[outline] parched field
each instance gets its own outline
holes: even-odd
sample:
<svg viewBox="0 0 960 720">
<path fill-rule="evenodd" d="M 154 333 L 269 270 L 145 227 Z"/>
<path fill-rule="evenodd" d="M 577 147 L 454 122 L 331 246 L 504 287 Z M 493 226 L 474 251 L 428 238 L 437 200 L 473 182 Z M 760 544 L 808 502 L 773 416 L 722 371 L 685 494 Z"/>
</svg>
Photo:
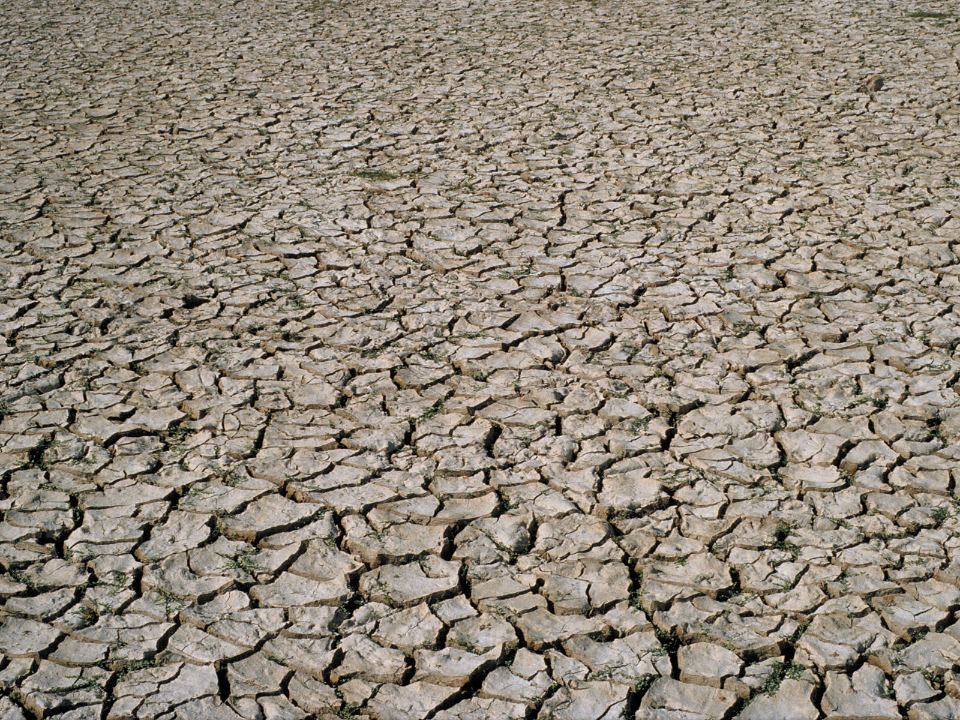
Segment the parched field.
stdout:
<svg viewBox="0 0 960 720">
<path fill-rule="evenodd" d="M 169 1 L 0 0 L 0 720 L 329 720 L 362 716 L 380 720 L 875 720 L 960 718 L 960 104 L 960 13 L 955 2 L 589 0 Z"/>
</svg>

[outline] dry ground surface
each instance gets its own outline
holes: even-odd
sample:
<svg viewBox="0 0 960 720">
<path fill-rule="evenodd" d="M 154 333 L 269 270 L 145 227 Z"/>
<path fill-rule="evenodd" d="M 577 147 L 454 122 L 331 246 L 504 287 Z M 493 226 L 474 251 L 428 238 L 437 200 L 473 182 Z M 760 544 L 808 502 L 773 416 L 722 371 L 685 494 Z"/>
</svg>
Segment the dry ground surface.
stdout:
<svg viewBox="0 0 960 720">
<path fill-rule="evenodd" d="M 291 720 L 368 716 L 378 720 L 960 718 L 960 395 L 959 21 L 956 3 L 576 0 L 233 2 L 2 0 L 0 62 L 0 719 Z"/>
</svg>

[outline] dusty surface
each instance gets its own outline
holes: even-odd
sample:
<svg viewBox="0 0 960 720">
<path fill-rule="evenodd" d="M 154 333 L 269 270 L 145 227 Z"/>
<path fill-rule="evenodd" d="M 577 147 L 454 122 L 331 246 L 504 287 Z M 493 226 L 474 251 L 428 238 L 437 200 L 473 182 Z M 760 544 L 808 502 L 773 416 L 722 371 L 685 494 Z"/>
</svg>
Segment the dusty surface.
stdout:
<svg viewBox="0 0 960 720">
<path fill-rule="evenodd" d="M 4 0 L 0 57 L 0 479 L 0 717 L 74 720 L 375 718 L 424 719 L 956 718 L 960 712 L 960 537 L 958 533 L 960 225 L 958 70 L 960 32 L 955 5 L 874 2 L 640 2 L 624 1 L 108 3 Z"/>
</svg>

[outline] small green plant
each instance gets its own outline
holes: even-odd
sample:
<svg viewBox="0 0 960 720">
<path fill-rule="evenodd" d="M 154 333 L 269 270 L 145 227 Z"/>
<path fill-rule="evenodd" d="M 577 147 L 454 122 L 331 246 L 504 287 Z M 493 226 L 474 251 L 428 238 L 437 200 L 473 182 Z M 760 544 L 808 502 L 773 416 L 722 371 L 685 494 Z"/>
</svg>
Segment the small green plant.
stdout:
<svg viewBox="0 0 960 720">
<path fill-rule="evenodd" d="M 659 628 L 655 628 L 655 634 L 662 647 L 654 653 L 660 655 L 672 654 L 679 648 L 682 643 L 680 638 L 675 632 L 663 630 Z"/>
<path fill-rule="evenodd" d="M 636 433 L 644 432 L 648 430 L 651 418 L 638 418 L 631 421 L 629 427 L 630 431 Z"/>
<path fill-rule="evenodd" d="M 920 670 L 921 675 L 927 680 L 934 689 L 942 690 L 943 686 L 943 677 L 928 667 L 926 667 Z"/>
<path fill-rule="evenodd" d="M 160 438 L 162 442 L 171 447 L 181 445 L 188 437 L 196 432 L 196 431 L 183 425 L 178 425 L 160 433 Z"/>
<path fill-rule="evenodd" d="M 122 571 L 114 571 L 109 578 L 99 578 L 92 584 L 96 587 L 107 587 L 112 588 L 111 594 L 115 595 L 126 587 L 127 576 Z"/>
<path fill-rule="evenodd" d="M 36 587 L 34 581 L 22 571 L 17 569 L 11 569 L 9 572 L 9 576 L 16 582 L 25 585 L 31 593 L 36 591 Z"/>
<path fill-rule="evenodd" d="M 774 541 L 771 547 L 775 549 L 788 552 L 795 558 L 799 555 L 799 548 L 796 544 L 789 541 L 788 538 L 791 532 L 791 528 L 781 521 L 774 531 Z"/>
<path fill-rule="evenodd" d="M 739 338 L 743 338 L 751 333 L 760 329 L 757 325 L 743 320 L 739 320 L 734 323 L 733 330 L 734 334 Z"/>
<path fill-rule="evenodd" d="M 355 589 L 353 595 L 339 605 L 338 612 L 345 617 L 349 618 L 357 608 L 362 607 L 368 603 L 368 599 L 358 592 Z"/>
<path fill-rule="evenodd" d="M 518 277 L 523 277 L 532 273 L 532 265 L 529 265 L 524 268 L 517 268 L 501 271 L 498 275 L 499 278 L 504 279 L 510 279 Z"/>
<path fill-rule="evenodd" d="M 809 621 L 804 621 L 799 623 L 794 631 L 789 638 L 789 642 L 793 645 L 797 643 L 806 631 L 809 626 Z"/>
<path fill-rule="evenodd" d="M 265 569 L 256 561 L 256 556 L 259 555 L 259 550 L 254 549 L 252 550 L 244 550 L 238 551 L 235 555 L 225 558 L 229 567 L 237 569 L 250 575 L 253 575 Z"/>
<path fill-rule="evenodd" d="M 907 13 L 907 17 L 915 19 L 923 19 L 946 20 L 956 17 L 953 13 L 938 12 L 925 10 L 919 10 Z"/>
<path fill-rule="evenodd" d="M 594 671 L 587 675 L 585 679 L 588 681 L 600 681 L 609 679 L 613 674 L 613 669 L 608 667 L 595 671 Z"/>
<path fill-rule="evenodd" d="M 784 679 L 788 679 L 798 680 L 802 678 L 805 671 L 804 667 L 793 663 L 792 661 L 779 661 L 774 664 L 772 673 L 767 677 L 763 688 L 761 692 L 768 695 L 776 693 Z"/>
<path fill-rule="evenodd" d="M 53 444 L 49 437 L 43 437 L 28 453 L 28 467 L 36 468 L 42 470 L 47 469 L 46 460 L 44 456 L 47 449 L 51 448 Z"/>
<path fill-rule="evenodd" d="M 212 468 L 215 475 L 225 484 L 230 486 L 234 486 L 242 480 L 242 477 L 236 468 L 226 468 L 217 466 Z"/>
<path fill-rule="evenodd" d="M 171 615 L 171 610 L 178 611 L 187 605 L 186 601 L 170 592 L 164 588 L 158 588 L 156 591 L 163 603 L 165 615 Z"/>
<path fill-rule="evenodd" d="M 379 169 L 361 169 L 350 173 L 354 176 L 363 179 L 375 181 L 384 181 L 396 179 L 398 175 Z"/>
<path fill-rule="evenodd" d="M 947 506 L 943 505 L 939 505 L 933 509 L 931 515 L 938 528 L 941 526 L 951 517 L 951 513 Z"/>
<path fill-rule="evenodd" d="M 634 692 L 638 695 L 644 695 L 659 677 L 658 675 L 648 674 L 641 677 L 634 685 Z"/>
<path fill-rule="evenodd" d="M 728 588 L 718 591 L 716 597 L 717 601 L 722 602 L 728 601 L 735 597 L 741 595 L 743 591 L 741 585 L 739 571 L 735 569 L 731 569 L 730 573 L 734 583 Z"/>
<path fill-rule="evenodd" d="M 895 699 L 896 695 L 893 682 L 888 678 L 884 680 L 884 689 L 882 693 L 882 697 L 889 699 Z"/>
<path fill-rule="evenodd" d="M 632 589 L 629 594 L 629 605 L 635 610 L 640 611 L 642 610 L 641 599 L 641 587 L 643 583 L 643 571 L 638 572 Z"/>
<path fill-rule="evenodd" d="M 431 419 L 435 417 L 443 412 L 443 403 L 440 403 L 439 405 L 429 408 L 422 413 L 419 420 L 427 420 Z"/>
<path fill-rule="evenodd" d="M 511 500 L 509 496 L 502 488 L 497 488 L 496 492 L 500 505 L 501 511 L 506 512 L 517 508 L 519 505 L 515 500 Z"/>
<path fill-rule="evenodd" d="M 460 638 L 453 642 L 453 646 L 454 646 L 476 655 L 483 655 L 483 650 L 465 638 Z"/>
<path fill-rule="evenodd" d="M 78 679 L 74 684 L 68 687 L 58 688 L 52 691 L 52 694 L 63 696 L 68 695 L 86 690 L 92 690 L 98 699 L 105 698 L 105 693 L 103 687 L 98 681 L 93 679 L 83 680 Z"/>
<path fill-rule="evenodd" d="M 215 510 L 212 515 L 213 524 L 212 525 L 212 538 L 215 539 L 223 536 L 226 529 L 223 520 L 224 514 L 219 510 Z"/>
<path fill-rule="evenodd" d="M 155 658 L 139 660 L 109 660 L 101 662 L 101 667 L 107 670 L 117 673 L 118 682 L 130 673 L 157 666 L 159 661 Z"/>
<path fill-rule="evenodd" d="M 513 548 L 508 550 L 510 563 L 515 563 L 519 557 L 528 553 L 531 549 L 531 545 L 528 539 L 523 539 Z"/>
</svg>

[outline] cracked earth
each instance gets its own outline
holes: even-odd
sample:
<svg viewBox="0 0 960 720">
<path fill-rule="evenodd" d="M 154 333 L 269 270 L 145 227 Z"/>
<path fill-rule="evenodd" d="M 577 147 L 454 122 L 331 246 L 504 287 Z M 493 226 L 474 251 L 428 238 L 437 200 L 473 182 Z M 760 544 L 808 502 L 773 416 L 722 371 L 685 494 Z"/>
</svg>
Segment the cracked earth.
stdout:
<svg viewBox="0 0 960 720">
<path fill-rule="evenodd" d="M 578 0 L 230 2 L 3 0 L 0 34 L 0 718 L 80 720 L 412 720 L 946 719 L 960 717 L 960 359 L 960 188 L 958 184 L 960 29 L 955 3 Z"/>
</svg>

